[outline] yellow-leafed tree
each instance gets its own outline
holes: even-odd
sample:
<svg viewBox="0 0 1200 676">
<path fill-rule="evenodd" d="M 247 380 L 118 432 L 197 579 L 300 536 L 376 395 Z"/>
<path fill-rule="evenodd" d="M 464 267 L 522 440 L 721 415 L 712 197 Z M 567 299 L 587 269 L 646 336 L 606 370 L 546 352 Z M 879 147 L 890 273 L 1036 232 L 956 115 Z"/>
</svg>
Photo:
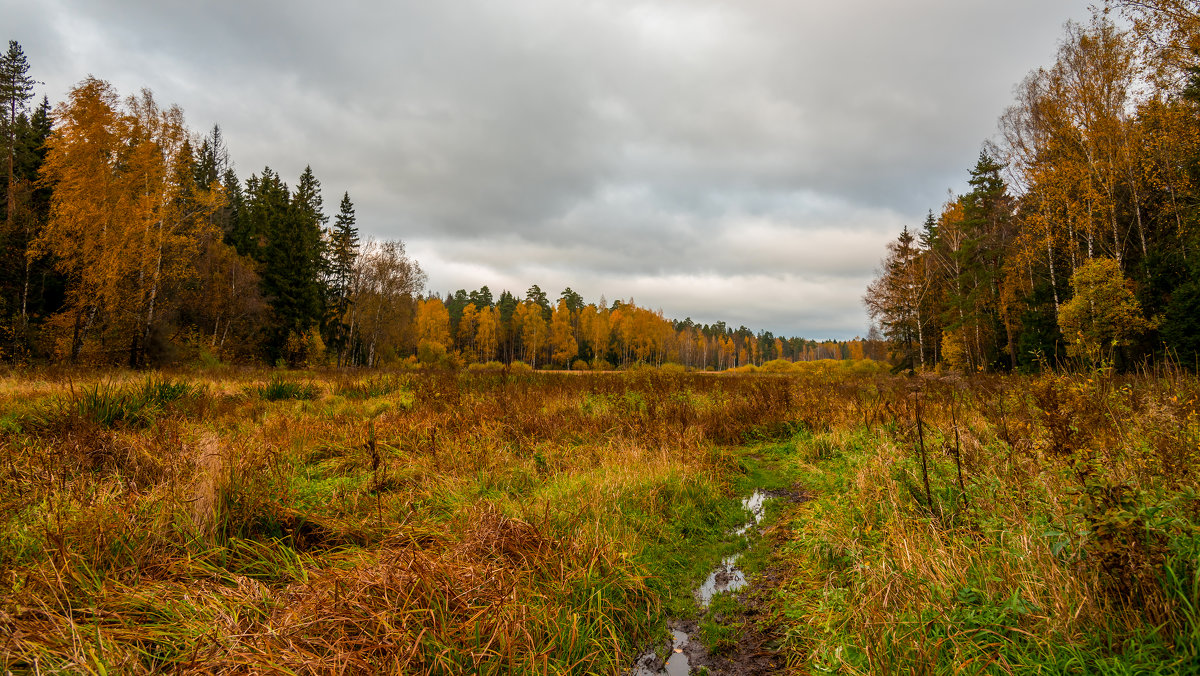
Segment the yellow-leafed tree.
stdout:
<svg viewBox="0 0 1200 676">
<path fill-rule="evenodd" d="M 451 345 L 449 312 L 440 298 L 432 297 L 420 303 L 417 315 L 417 335 L 419 343 L 432 343 L 448 349 Z"/>
<path fill-rule="evenodd" d="M 609 310 L 603 305 L 590 304 L 582 310 L 581 325 L 581 331 L 592 352 L 594 362 L 598 362 L 606 358 L 610 344 Z"/>
<path fill-rule="evenodd" d="M 578 346 L 572 329 L 571 312 L 566 303 L 566 299 L 560 299 L 552 317 L 550 332 L 550 338 L 553 361 L 557 364 L 569 366 L 570 362 L 578 353 Z"/>
<path fill-rule="evenodd" d="M 195 275 L 195 260 L 210 223 L 210 216 L 222 203 L 220 189 L 196 190 L 193 175 L 193 158 L 181 110 L 159 108 L 148 89 L 122 103 L 109 83 L 90 77 L 76 86 L 55 112 L 56 128 L 47 143 L 47 157 L 41 173 L 41 185 L 52 190 L 50 219 L 32 247 L 34 254 L 51 253 L 68 279 L 66 307 L 54 323 L 68 337 L 70 359 L 77 359 L 88 335 L 98 328 L 108 359 L 127 350 L 131 364 L 144 364 L 147 346 L 183 282 Z"/>
<path fill-rule="evenodd" d="M 1095 258 L 1079 268 L 1070 280 L 1075 296 L 1061 307 L 1058 322 L 1063 335 L 1068 342 L 1068 353 L 1096 361 L 1108 356 L 1110 351 L 1127 345 L 1154 325 L 1144 318 L 1139 304 L 1114 258 Z"/>
<path fill-rule="evenodd" d="M 484 307 L 478 314 L 478 325 L 475 338 L 475 344 L 479 360 L 484 362 L 494 359 L 499 345 L 500 325 L 498 311 L 493 307 Z"/>
<path fill-rule="evenodd" d="M 517 306 L 513 315 L 514 330 L 519 332 L 522 342 L 525 360 L 533 366 L 537 366 L 539 356 L 547 341 L 547 326 L 542 314 L 542 309 L 538 304 L 528 301 L 524 301 Z"/>
<path fill-rule="evenodd" d="M 459 321 L 457 333 L 457 341 L 459 348 L 468 354 L 475 354 L 475 343 L 479 317 L 479 313 L 474 303 L 469 303 L 463 309 L 462 315 Z"/>
</svg>

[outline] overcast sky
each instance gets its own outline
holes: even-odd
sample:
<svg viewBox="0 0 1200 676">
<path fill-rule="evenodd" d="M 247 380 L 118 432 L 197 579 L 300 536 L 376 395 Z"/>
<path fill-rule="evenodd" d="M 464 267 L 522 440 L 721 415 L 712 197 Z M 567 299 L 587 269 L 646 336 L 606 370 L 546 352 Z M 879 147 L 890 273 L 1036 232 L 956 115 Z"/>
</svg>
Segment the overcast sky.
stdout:
<svg viewBox="0 0 1200 676">
<path fill-rule="evenodd" d="M 224 2 L 0 0 L 0 27 L 22 45 L 43 93 L 56 103 L 88 73 L 111 82 L 124 95 L 148 86 L 161 103 L 178 103 L 195 131 L 220 123 L 240 177 L 272 167 L 293 184 L 307 163 L 323 183 L 327 212 L 334 213 L 343 190 L 351 193 L 363 235 L 404 240 L 438 292 L 481 286 L 520 293 L 536 282 L 553 297 L 569 285 L 588 300 L 625 298 L 674 316 L 816 338 L 864 335 L 867 321 L 860 299 L 890 239 L 965 186 L 966 174 L 1024 74 L 1051 61 L 1065 20 L 1086 18 L 1087 0 L 749 0 L 707 1 L 492 0 Z"/>
</svg>

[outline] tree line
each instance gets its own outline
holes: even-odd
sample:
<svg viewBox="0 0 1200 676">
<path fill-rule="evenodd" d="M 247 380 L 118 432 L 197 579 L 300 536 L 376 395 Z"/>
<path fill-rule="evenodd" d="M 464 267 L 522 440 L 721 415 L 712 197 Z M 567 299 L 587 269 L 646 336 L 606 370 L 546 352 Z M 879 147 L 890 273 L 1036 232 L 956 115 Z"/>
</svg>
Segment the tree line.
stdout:
<svg viewBox="0 0 1200 676">
<path fill-rule="evenodd" d="M 185 360 L 302 365 L 375 366 L 412 362 L 446 365 L 520 360 L 535 366 L 606 367 L 668 362 L 718 370 L 762 364 L 771 360 L 859 359 L 883 355 L 878 341 L 813 341 L 715 324 L 673 321 L 629 301 L 587 303 L 568 287 L 554 305 L 536 284 L 521 298 L 505 290 L 494 299 L 488 287 L 441 296 L 424 294 L 426 275 L 400 241 L 361 241 L 351 195 L 344 193 L 331 220 L 325 211 L 322 186 L 309 166 L 291 186 L 270 167 L 243 179 L 236 174 L 219 125 L 200 136 L 188 128 L 178 106 L 162 107 L 148 89 L 124 98 L 107 82 L 90 76 L 72 88 L 66 100 L 52 109 L 47 98 L 31 106 L 34 82 L 21 46 L 12 40 L 0 60 L 0 128 L 5 150 L 3 231 L 0 240 L 0 359 L 21 363 L 56 361 L 92 364 L 160 365 Z"/>
<path fill-rule="evenodd" d="M 777 336 L 768 331 L 754 332 L 742 325 L 735 329 L 722 322 L 701 325 L 688 318 L 681 321 L 666 319 L 661 312 L 638 306 L 633 300 L 585 303 L 583 297 L 569 287 L 562 291 L 556 303 L 535 283 L 522 299 L 507 290 L 495 298 L 487 285 L 468 293 L 464 288 L 443 297 L 433 294 L 419 301 L 416 317 L 417 359 L 422 362 L 479 363 L 493 361 L 520 361 L 535 367 L 607 369 L 639 363 L 655 365 L 673 363 L 699 369 L 721 370 L 760 365 L 772 360 L 801 361 L 883 358 L 882 343 L 858 338 L 846 341 L 817 341 Z"/>
<path fill-rule="evenodd" d="M 945 367 L 965 371 L 1031 369 L 1068 360 L 1128 367 L 1152 359 L 1170 358 L 1193 368 L 1200 356 L 1200 5 L 1196 0 L 1128 0 L 1097 8 L 1088 23 L 1068 23 L 1053 64 L 1030 73 L 1016 89 L 1016 101 L 1001 115 L 999 140 L 987 143 L 969 174 L 969 192 L 953 197 L 917 229 L 905 228 L 892 244 L 863 302 L 886 338 L 893 361 L 902 369 Z"/>
</svg>

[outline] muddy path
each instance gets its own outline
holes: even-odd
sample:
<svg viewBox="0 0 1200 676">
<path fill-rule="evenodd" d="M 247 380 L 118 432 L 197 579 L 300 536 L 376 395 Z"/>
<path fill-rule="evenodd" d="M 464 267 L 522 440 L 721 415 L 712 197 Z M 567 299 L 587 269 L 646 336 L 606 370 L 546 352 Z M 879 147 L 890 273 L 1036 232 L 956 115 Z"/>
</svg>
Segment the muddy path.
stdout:
<svg viewBox="0 0 1200 676">
<path fill-rule="evenodd" d="M 696 608 L 696 616 L 668 619 L 669 640 L 643 653 L 628 673 L 632 676 L 677 676 L 685 674 L 742 675 L 778 673 L 786 666 L 776 647 L 781 637 L 777 631 L 776 610 L 773 602 L 786 564 L 777 551 L 787 539 L 788 520 L 798 506 L 810 498 L 808 491 L 798 484 L 777 485 L 788 474 L 774 462 L 752 455 L 744 459 L 754 466 L 761 480 L 755 483 L 776 484 L 756 488 L 741 497 L 746 522 L 728 533 L 733 538 L 744 538 L 745 548 L 721 558 L 706 578 L 693 592 Z"/>
</svg>

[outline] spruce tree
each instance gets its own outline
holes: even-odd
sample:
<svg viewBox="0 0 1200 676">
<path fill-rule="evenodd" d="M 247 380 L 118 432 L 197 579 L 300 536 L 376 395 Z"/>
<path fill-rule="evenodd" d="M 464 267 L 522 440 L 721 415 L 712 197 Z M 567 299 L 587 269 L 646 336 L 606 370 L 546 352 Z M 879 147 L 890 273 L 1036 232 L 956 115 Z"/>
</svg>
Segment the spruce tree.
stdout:
<svg viewBox="0 0 1200 676">
<path fill-rule="evenodd" d="M 6 178 L 5 198 L 6 202 L 6 223 L 11 227 L 13 222 L 15 206 L 14 194 L 16 179 L 15 170 L 19 119 L 26 111 L 35 81 L 28 75 L 29 65 L 21 47 L 16 41 L 10 40 L 7 52 L 0 57 L 0 103 L 3 107 L 3 117 L 2 128 L 5 144 Z"/>
<path fill-rule="evenodd" d="M 353 271 L 359 254 L 359 238 L 356 226 L 356 213 L 347 191 L 341 200 L 330 236 L 330 244 L 328 252 L 329 291 L 330 295 L 329 312 L 326 331 L 328 344 L 337 350 L 340 363 L 346 348 L 348 329 L 345 320 L 350 302 L 350 288 Z"/>
<path fill-rule="evenodd" d="M 349 293 L 350 278 L 359 252 L 359 239 L 354 206 L 347 192 L 343 195 L 330 237 L 329 258 L 328 265 L 330 276 L 330 286 L 331 296 L 337 305 L 344 303 Z"/>
<path fill-rule="evenodd" d="M 514 342 L 512 332 L 512 319 L 519 302 L 511 292 L 503 290 L 497 301 L 496 306 L 499 316 L 502 334 L 501 340 L 504 353 L 504 358 L 506 362 L 513 360 Z"/>
<path fill-rule="evenodd" d="M 259 195 L 247 195 L 256 201 L 246 210 L 250 212 L 248 232 L 261 238 L 263 245 L 256 250 L 262 265 L 262 286 L 278 322 L 272 332 L 271 347 L 278 357 L 289 336 L 301 336 L 319 324 L 324 314 L 324 274 L 322 226 L 326 218 L 321 211 L 320 185 L 313 175 L 310 168 L 306 168 L 294 194 L 268 167 L 258 185 Z"/>
<path fill-rule="evenodd" d="M 226 244 L 233 246 L 232 236 L 240 215 L 244 209 L 245 201 L 240 182 L 233 168 L 227 167 L 222 175 L 221 184 L 225 199 L 223 206 L 217 211 L 217 223 L 221 230 Z"/>
<path fill-rule="evenodd" d="M 0 240 L 4 253 L 2 263 L 7 272 L 0 280 L 0 309 L 4 309 L 4 315 L 13 317 L 14 325 L 10 333 L 22 343 L 29 324 L 28 307 L 32 263 L 25 254 L 35 226 L 36 214 L 30 213 L 29 204 L 36 199 L 32 186 L 45 151 L 40 148 L 49 132 L 48 117 L 44 117 L 46 104 L 34 114 L 34 120 L 28 114 L 28 105 L 35 82 L 28 74 L 29 65 L 21 47 L 16 41 L 9 41 L 8 50 L 0 56 L 0 130 L 4 146 L 4 228 Z"/>
<path fill-rule="evenodd" d="M 458 328 L 465 308 L 470 302 L 468 292 L 464 289 L 459 289 L 453 294 L 447 296 L 444 302 L 450 317 L 450 325 L 452 335 L 457 335 Z"/>
</svg>

